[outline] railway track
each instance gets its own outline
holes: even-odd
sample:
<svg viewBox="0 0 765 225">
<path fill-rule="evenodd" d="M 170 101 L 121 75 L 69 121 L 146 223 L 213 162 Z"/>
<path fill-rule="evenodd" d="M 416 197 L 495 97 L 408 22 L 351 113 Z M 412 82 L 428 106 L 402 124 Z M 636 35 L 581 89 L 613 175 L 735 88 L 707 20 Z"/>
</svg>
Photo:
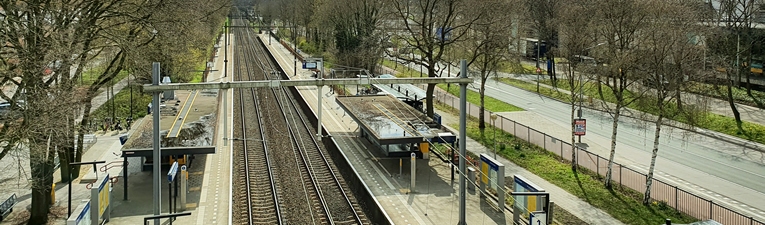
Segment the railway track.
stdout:
<svg viewBox="0 0 765 225">
<path fill-rule="evenodd" d="M 268 145 L 264 140 L 262 113 L 256 103 L 257 96 L 254 89 L 235 89 L 234 101 L 242 105 L 252 105 L 251 111 L 245 111 L 245 107 L 241 107 L 239 111 L 235 112 L 234 119 L 242 122 L 236 124 L 234 135 L 242 139 L 234 142 L 234 158 L 240 162 L 234 164 L 234 171 L 238 174 L 233 181 L 235 186 L 232 197 L 236 200 L 232 210 L 232 223 L 237 224 L 282 224 L 282 218 L 278 201 L 278 190 L 275 182 L 277 178 L 272 170 L 271 161 L 267 151 Z M 234 54 L 234 62 L 240 66 L 236 68 L 234 76 L 239 80 L 250 80 L 249 75 L 255 70 L 246 61 L 246 57 L 242 57 L 242 54 Z"/>
<path fill-rule="evenodd" d="M 270 169 L 272 193 L 276 193 L 271 199 L 264 197 L 268 189 L 263 185 L 259 188 L 250 188 L 249 193 L 242 192 L 234 196 L 235 206 L 242 206 L 232 211 L 240 214 L 240 219 L 236 219 L 237 224 L 248 224 L 247 217 L 242 215 L 249 214 L 253 219 L 253 213 L 260 212 L 256 207 L 256 201 L 259 205 L 276 204 L 276 213 L 266 213 L 280 215 L 280 220 L 271 224 L 370 224 L 354 197 L 349 193 L 348 188 L 325 150 L 317 141 L 312 126 L 308 125 L 302 112 L 297 105 L 295 98 L 286 88 L 277 88 L 256 88 L 247 93 L 243 89 L 239 96 L 239 114 L 245 127 L 255 127 L 249 123 L 258 120 L 260 136 L 247 129 L 243 129 L 242 134 L 234 137 L 242 137 L 243 141 L 236 141 L 235 152 L 243 155 L 251 149 L 261 148 L 264 156 L 269 157 L 265 162 L 271 165 L 259 165 L 258 171 L 252 171 L 256 166 L 245 168 L 241 165 L 234 166 L 240 174 L 250 174 L 242 179 L 254 180 L 263 180 L 266 168 Z M 253 80 L 281 79 L 281 72 L 269 56 L 262 43 L 252 29 L 239 28 L 235 30 L 235 59 L 241 58 L 236 64 L 240 70 L 249 72 L 240 74 L 238 78 Z M 246 157 L 248 161 L 242 165 L 250 165 L 250 161 L 255 161 L 260 156 Z M 235 19 L 233 24 L 242 26 L 247 23 Z M 242 183 L 248 183 L 253 187 L 260 181 Z M 246 209 L 247 204 L 251 205 L 250 209 Z M 252 219 L 250 225 L 256 222 Z M 251 197 L 255 195 L 260 198 Z"/>
</svg>

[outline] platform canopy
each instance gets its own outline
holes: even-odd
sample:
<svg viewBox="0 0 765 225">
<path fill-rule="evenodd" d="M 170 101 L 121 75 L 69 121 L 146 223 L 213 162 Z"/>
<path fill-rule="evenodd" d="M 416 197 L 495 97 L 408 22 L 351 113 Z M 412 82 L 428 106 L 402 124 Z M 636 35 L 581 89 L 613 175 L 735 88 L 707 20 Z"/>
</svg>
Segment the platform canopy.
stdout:
<svg viewBox="0 0 765 225">
<path fill-rule="evenodd" d="M 336 101 L 346 112 L 366 133 L 371 135 L 380 145 L 418 143 L 428 142 L 428 139 L 438 136 L 439 129 L 430 128 L 430 124 L 436 123 L 424 114 L 420 112 L 390 95 L 361 95 L 359 96 L 337 96 Z"/>
<path fill-rule="evenodd" d="M 165 147 L 161 148 L 161 152 L 162 156 L 187 155 L 210 154 L 214 154 L 217 150 L 215 146 L 194 146 L 190 147 Z M 142 148 L 140 149 L 122 149 L 122 153 L 121 157 L 152 157 L 153 152 L 153 148 Z"/>
</svg>

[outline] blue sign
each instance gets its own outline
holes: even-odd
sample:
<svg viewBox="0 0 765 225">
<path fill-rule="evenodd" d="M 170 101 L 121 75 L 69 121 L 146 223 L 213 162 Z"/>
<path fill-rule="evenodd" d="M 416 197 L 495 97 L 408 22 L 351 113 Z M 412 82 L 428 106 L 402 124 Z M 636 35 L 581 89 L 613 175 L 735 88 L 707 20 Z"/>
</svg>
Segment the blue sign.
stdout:
<svg viewBox="0 0 765 225">
<path fill-rule="evenodd" d="M 303 69 L 316 69 L 317 67 L 317 63 L 315 62 L 303 62 Z"/>
<path fill-rule="evenodd" d="M 454 29 L 450 27 L 447 27 L 446 29 L 439 27 L 436 32 L 436 37 L 437 39 L 442 41 L 446 41 L 450 40 L 452 33 L 450 32 Z M 445 30 L 445 34 L 443 34 L 443 38 L 442 37 L 442 33 L 444 33 L 444 29 Z"/>
<path fill-rule="evenodd" d="M 91 219 L 90 218 L 90 202 L 88 202 L 80 213 L 75 221 L 75 224 L 81 224 L 82 221 L 82 224 L 89 223 Z"/>
<path fill-rule="evenodd" d="M 167 175 L 168 175 L 168 182 L 172 182 L 174 179 L 177 173 L 178 167 L 178 163 L 177 161 L 173 163 L 170 169 L 170 170 Z"/>
<path fill-rule="evenodd" d="M 441 116 L 439 114 L 435 113 L 434 113 L 433 117 L 434 121 L 438 123 L 440 126 L 442 119 L 441 121 Z"/>
</svg>

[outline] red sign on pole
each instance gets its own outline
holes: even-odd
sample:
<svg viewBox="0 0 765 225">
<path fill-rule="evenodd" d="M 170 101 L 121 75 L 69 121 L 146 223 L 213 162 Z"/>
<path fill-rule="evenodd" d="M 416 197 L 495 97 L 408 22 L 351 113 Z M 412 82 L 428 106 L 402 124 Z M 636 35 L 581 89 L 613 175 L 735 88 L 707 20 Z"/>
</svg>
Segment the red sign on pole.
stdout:
<svg viewBox="0 0 765 225">
<path fill-rule="evenodd" d="M 586 131 L 586 119 L 574 119 L 574 135 L 581 136 L 585 135 Z"/>
<path fill-rule="evenodd" d="M 541 73 L 541 70 L 538 66 L 536 69 L 536 73 Z"/>
</svg>

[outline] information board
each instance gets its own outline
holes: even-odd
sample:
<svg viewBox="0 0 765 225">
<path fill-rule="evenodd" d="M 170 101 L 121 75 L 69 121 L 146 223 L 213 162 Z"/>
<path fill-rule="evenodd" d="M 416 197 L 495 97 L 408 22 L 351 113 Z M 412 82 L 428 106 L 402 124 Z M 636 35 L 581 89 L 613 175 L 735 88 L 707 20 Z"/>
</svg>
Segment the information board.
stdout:
<svg viewBox="0 0 765 225">
<path fill-rule="evenodd" d="M 586 132 L 586 119 L 574 119 L 574 134 L 578 136 L 584 136 Z"/>
</svg>

